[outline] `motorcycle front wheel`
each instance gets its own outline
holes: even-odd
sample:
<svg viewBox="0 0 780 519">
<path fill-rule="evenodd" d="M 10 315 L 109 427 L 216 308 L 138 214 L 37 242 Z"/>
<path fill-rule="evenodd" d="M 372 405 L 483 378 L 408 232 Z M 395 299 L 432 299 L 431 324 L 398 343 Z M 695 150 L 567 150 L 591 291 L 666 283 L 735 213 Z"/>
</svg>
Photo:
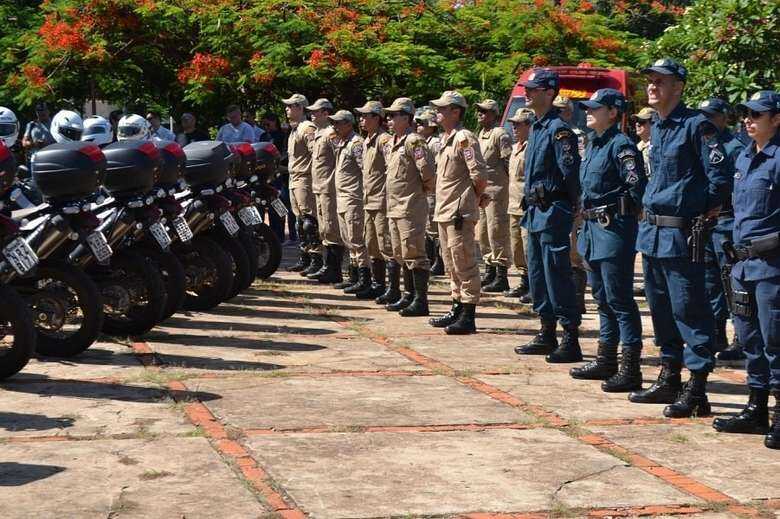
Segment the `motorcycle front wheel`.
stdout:
<svg viewBox="0 0 780 519">
<path fill-rule="evenodd" d="M 270 278 L 278 269 L 282 259 L 282 246 L 278 237 L 268 225 L 262 223 L 250 231 L 250 235 L 255 246 L 257 253 L 258 261 L 257 278 L 264 279 Z"/>
<path fill-rule="evenodd" d="M 233 270 L 231 256 L 214 240 L 205 236 L 196 236 L 189 244 L 179 244 L 176 253 L 185 271 L 186 291 L 183 308 L 189 310 L 205 311 L 214 308 L 226 299 L 233 284 Z"/>
<path fill-rule="evenodd" d="M 0 381 L 17 373 L 23 369 L 35 353 L 36 331 L 28 308 L 25 302 L 12 288 L 0 284 Z"/>
</svg>

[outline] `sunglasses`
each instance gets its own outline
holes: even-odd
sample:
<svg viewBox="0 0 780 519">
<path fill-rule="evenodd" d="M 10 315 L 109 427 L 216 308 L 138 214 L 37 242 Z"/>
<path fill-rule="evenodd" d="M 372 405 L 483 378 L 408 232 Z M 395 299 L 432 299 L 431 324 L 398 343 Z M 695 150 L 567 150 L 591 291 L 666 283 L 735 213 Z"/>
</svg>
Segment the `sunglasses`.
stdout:
<svg viewBox="0 0 780 519">
<path fill-rule="evenodd" d="M 745 115 L 751 119 L 756 120 L 760 119 L 769 112 L 760 112 L 752 110 L 746 110 Z"/>
</svg>

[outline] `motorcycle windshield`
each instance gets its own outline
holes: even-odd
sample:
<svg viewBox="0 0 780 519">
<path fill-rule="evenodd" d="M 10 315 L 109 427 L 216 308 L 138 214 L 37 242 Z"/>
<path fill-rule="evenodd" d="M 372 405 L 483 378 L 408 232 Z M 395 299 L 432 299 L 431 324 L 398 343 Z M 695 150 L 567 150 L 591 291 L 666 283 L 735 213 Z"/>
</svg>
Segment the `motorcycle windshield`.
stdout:
<svg viewBox="0 0 780 519">
<path fill-rule="evenodd" d="M 108 133 L 107 128 L 100 126 L 94 126 L 85 129 L 83 133 L 83 137 L 97 135 L 102 135 Z"/>
<path fill-rule="evenodd" d="M 119 126 L 117 132 L 118 137 L 125 138 L 129 138 L 138 135 L 141 131 L 140 127 L 134 126 Z"/>
<path fill-rule="evenodd" d="M 75 141 L 79 141 L 81 137 L 82 133 L 82 129 L 75 127 L 60 127 L 59 132 L 62 136 L 70 140 Z"/>
<path fill-rule="evenodd" d="M 12 135 L 17 132 L 17 124 L 13 123 L 0 123 L 0 137 L 4 137 Z"/>
</svg>

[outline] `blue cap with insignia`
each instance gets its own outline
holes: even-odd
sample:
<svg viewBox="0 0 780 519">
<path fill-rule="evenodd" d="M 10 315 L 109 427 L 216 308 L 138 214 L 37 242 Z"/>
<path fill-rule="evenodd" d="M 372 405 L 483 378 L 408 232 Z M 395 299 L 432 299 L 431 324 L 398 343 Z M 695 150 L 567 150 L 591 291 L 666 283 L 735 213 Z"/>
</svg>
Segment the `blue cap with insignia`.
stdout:
<svg viewBox="0 0 780 519">
<path fill-rule="evenodd" d="M 615 89 L 606 88 L 597 90 L 588 100 L 578 102 L 583 108 L 597 109 L 603 107 L 616 108 L 621 112 L 625 110 L 626 106 L 626 100 L 624 95 Z"/>
<path fill-rule="evenodd" d="M 757 92 L 747 101 L 738 106 L 743 107 L 759 112 L 764 112 L 769 111 L 780 112 L 780 93 L 770 90 L 764 90 Z"/>
<path fill-rule="evenodd" d="M 681 81 L 686 81 L 687 77 L 687 72 L 686 68 L 674 60 L 667 58 L 657 60 L 650 66 L 642 70 L 643 75 L 652 72 L 654 72 L 665 75 L 673 75 Z"/>
<path fill-rule="evenodd" d="M 526 82 L 521 85 L 526 88 L 541 88 L 558 90 L 559 86 L 559 77 L 556 72 L 546 69 L 541 69 L 537 68 L 532 71 Z"/>
<path fill-rule="evenodd" d="M 731 109 L 730 105 L 725 101 L 721 99 L 717 98 L 711 98 L 702 102 L 699 106 L 699 110 L 709 115 L 713 115 L 720 114 L 725 115 L 729 113 Z"/>
</svg>

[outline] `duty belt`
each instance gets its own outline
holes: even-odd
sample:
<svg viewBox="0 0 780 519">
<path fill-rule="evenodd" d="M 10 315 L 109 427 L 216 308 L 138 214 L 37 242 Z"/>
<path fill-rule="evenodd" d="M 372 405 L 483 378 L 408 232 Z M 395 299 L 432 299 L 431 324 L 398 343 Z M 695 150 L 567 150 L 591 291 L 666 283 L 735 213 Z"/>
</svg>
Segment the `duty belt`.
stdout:
<svg viewBox="0 0 780 519">
<path fill-rule="evenodd" d="M 616 210 L 615 204 L 610 204 L 608 205 L 600 206 L 582 210 L 582 215 L 585 220 L 598 220 L 605 215 L 611 217 L 615 214 Z"/>
<path fill-rule="evenodd" d="M 521 203 L 521 207 L 526 210 L 529 206 L 550 207 L 554 201 L 569 201 L 569 197 L 565 192 L 559 191 L 544 191 L 543 197 L 533 191 L 524 197 Z"/>
<path fill-rule="evenodd" d="M 646 211 L 643 221 L 659 227 L 667 227 L 683 229 L 688 229 L 691 225 L 691 219 L 687 218 L 652 214 Z"/>
<path fill-rule="evenodd" d="M 742 261 L 755 258 L 766 258 L 775 256 L 780 254 L 780 232 L 752 239 L 747 245 L 737 245 L 733 246 L 733 254 L 737 261 Z"/>
</svg>

